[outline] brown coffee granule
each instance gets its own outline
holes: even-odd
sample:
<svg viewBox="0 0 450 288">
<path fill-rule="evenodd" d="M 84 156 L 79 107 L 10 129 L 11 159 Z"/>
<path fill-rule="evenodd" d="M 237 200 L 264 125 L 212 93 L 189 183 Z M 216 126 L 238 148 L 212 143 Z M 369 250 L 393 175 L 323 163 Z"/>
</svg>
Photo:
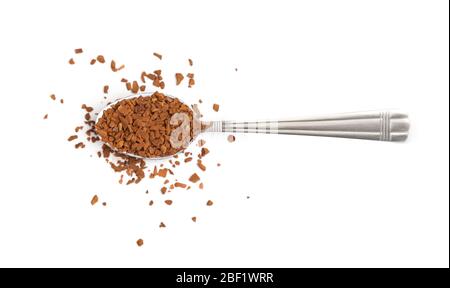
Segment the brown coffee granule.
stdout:
<svg viewBox="0 0 450 288">
<path fill-rule="evenodd" d="M 195 85 L 195 80 L 192 78 L 190 78 L 188 82 L 188 88 L 190 88 Z"/>
<path fill-rule="evenodd" d="M 139 86 L 137 82 L 138 81 L 133 81 L 131 90 L 133 94 L 134 93 L 135 94 L 139 92 Z"/>
<path fill-rule="evenodd" d="M 82 48 L 78 48 L 74 50 L 76 54 L 78 54 L 83 53 L 83 49 Z"/>
<path fill-rule="evenodd" d="M 231 143 L 235 141 L 235 136 L 233 135 L 228 135 L 227 139 L 229 143 L 230 142 Z"/>
<path fill-rule="evenodd" d="M 70 58 L 68 62 L 71 66 L 72 65 L 76 63 L 75 62 L 73 58 Z"/>
<path fill-rule="evenodd" d="M 158 53 L 154 52 L 153 55 L 161 60 L 162 59 L 162 55 Z"/>
<path fill-rule="evenodd" d="M 85 144 L 82 142 L 80 142 L 74 145 L 76 146 L 73 146 L 77 149 L 81 148 L 81 149 L 85 148 Z"/>
<path fill-rule="evenodd" d="M 83 129 L 83 126 L 77 126 L 76 128 L 75 126 L 75 131 L 76 133 Z"/>
<path fill-rule="evenodd" d="M 73 136 L 69 136 L 68 139 L 69 142 L 74 140 L 78 138 L 78 136 L 76 135 L 71 135 Z"/>
<path fill-rule="evenodd" d="M 116 63 L 113 59 L 111 62 L 111 69 L 114 73 L 115 72 L 122 70 L 124 67 L 125 69 L 125 65 L 122 64 L 120 67 L 116 68 Z"/>
<path fill-rule="evenodd" d="M 45 114 L 43 118 L 44 120 L 47 119 L 48 119 L 48 114 Z"/>
<path fill-rule="evenodd" d="M 89 106 L 85 105 L 87 104 L 82 104 L 81 108 L 85 110 L 87 113 L 88 111 L 88 113 L 93 111 L 93 108 Z"/>
<path fill-rule="evenodd" d="M 184 76 L 180 73 L 176 73 L 175 75 L 176 81 L 176 85 L 179 85 L 182 81 L 184 78 Z"/>
<path fill-rule="evenodd" d="M 191 162 L 193 158 L 191 157 L 187 157 L 189 158 L 185 158 L 184 161 L 186 163 L 190 162 L 190 160 Z"/>
<path fill-rule="evenodd" d="M 161 228 L 165 228 L 166 226 L 162 221 L 159 226 Z"/>
<path fill-rule="evenodd" d="M 165 194 L 167 191 L 167 187 L 162 187 L 160 190 L 162 194 Z"/>
<path fill-rule="evenodd" d="M 189 179 L 189 181 L 193 182 L 194 183 L 198 182 L 200 179 L 200 177 L 195 173 L 191 175 Z"/>
<path fill-rule="evenodd" d="M 208 200 L 206 204 L 208 206 L 212 206 L 213 205 L 213 201 L 209 200 Z"/>
<path fill-rule="evenodd" d="M 197 165 L 202 171 L 206 171 L 206 167 L 199 158 L 197 161 Z"/>
<path fill-rule="evenodd" d="M 100 159 L 102 155 L 101 152 L 101 151 L 97 151 L 97 155 Z"/>
<path fill-rule="evenodd" d="M 94 65 L 97 61 L 96 59 L 91 59 L 90 64 L 90 65 Z"/>
<path fill-rule="evenodd" d="M 197 143 L 198 146 L 201 147 L 207 142 L 203 139 L 199 139 Z"/>
<path fill-rule="evenodd" d="M 188 59 L 189 65 L 192 66 L 193 66 L 193 63 L 192 59 Z"/>
<path fill-rule="evenodd" d="M 204 184 L 202 183 L 199 184 L 199 189 L 203 189 L 204 188 Z"/>
<path fill-rule="evenodd" d="M 195 216 L 190 219 L 195 223 L 197 220 L 197 216 L 196 218 Z"/>
<path fill-rule="evenodd" d="M 143 92 L 146 90 L 146 85 L 141 85 L 139 89 L 142 93 Z"/>
<path fill-rule="evenodd" d="M 52 95 L 51 93 L 50 98 L 55 101 L 56 99 L 56 97 L 53 93 Z"/>
<path fill-rule="evenodd" d="M 98 55 L 96 59 L 97 61 L 103 64 L 104 62 L 105 64 L 105 59 L 103 55 Z"/>
<path fill-rule="evenodd" d="M 186 184 L 178 182 L 175 182 L 174 185 L 174 187 L 181 188 L 185 188 L 188 186 Z"/>
<path fill-rule="evenodd" d="M 149 206 L 152 206 L 154 203 L 154 201 L 152 200 L 149 201 Z"/>
<path fill-rule="evenodd" d="M 102 206 L 106 207 L 108 205 L 106 204 L 108 203 L 104 202 L 103 201 Z"/>
<path fill-rule="evenodd" d="M 125 78 L 123 78 L 122 77 L 121 82 L 126 83 L 129 81 Z"/>
<path fill-rule="evenodd" d="M 132 83 L 128 82 L 126 84 L 126 89 L 129 91 L 132 89 L 131 84 Z"/>
<path fill-rule="evenodd" d="M 216 112 L 220 111 L 219 110 L 219 105 L 217 104 L 213 104 L 213 110 Z"/>
<path fill-rule="evenodd" d="M 103 88 L 103 92 L 106 94 L 107 94 L 109 90 L 109 86 L 107 85 L 106 84 Z"/>
<path fill-rule="evenodd" d="M 142 96 L 121 100 L 105 111 L 95 126 L 96 131 L 103 141 L 109 144 L 120 152 L 125 152 L 145 157 L 152 158 L 173 155 L 183 149 L 183 147 L 173 148 L 170 142 L 170 136 L 173 130 L 178 128 L 177 125 L 170 125 L 170 119 L 176 113 L 185 113 L 188 117 L 190 121 L 193 121 L 192 111 L 184 104 L 177 99 L 168 97 L 161 93 L 156 92 L 149 96 Z M 193 125 L 189 125 L 191 130 L 187 136 L 193 137 Z"/>
<path fill-rule="evenodd" d="M 97 195 L 94 195 L 93 198 L 92 198 L 90 203 L 92 204 L 90 205 L 95 205 L 98 201 L 99 199 Z"/>
<path fill-rule="evenodd" d="M 201 157 L 203 157 L 205 156 L 209 153 L 209 149 L 205 147 L 204 146 L 201 150 Z"/>
<path fill-rule="evenodd" d="M 173 201 L 171 200 L 165 200 L 165 202 L 164 200 L 165 204 L 170 205 L 168 206 L 172 205 Z"/>
<path fill-rule="evenodd" d="M 191 79 L 194 78 L 194 74 L 192 73 L 188 73 L 186 76 Z"/>
<path fill-rule="evenodd" d="M 85 120 L 89 121 L 91 119 L 91 115 L 88 113 L 86 113 L 85 116 Z"/>
<path fill-rule="evenodd" d="M 139 247 L 143 246 L 144 242 L 143 239 L 138 239 L 136 242 Z"/>
<path fill-rule="evenodd" d="M 217 163 L 217 167 L 220 167 L 222 165 L 219 163 Z"/>
</svg>

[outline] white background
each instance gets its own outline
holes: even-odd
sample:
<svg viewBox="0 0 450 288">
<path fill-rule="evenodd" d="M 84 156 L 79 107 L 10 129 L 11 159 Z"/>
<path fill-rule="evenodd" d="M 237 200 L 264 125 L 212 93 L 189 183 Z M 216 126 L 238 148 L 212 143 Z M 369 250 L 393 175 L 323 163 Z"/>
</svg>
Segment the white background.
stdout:
<svg viewBox="0 0 450 288">
<path fill-rule="evenodd" d="M 448 1 L 407 1 L 12 1 L 0 2 L 1 161 L 0 170 L 0 266 L 35 266 L 204 267 L 448 267 L 449 262 L 449 107 L 449 26 Z M 103 104 L 102 86 L 110 84 L 110 99 L 126 95 L 119 78 L 137 79 L 143 69 L 151 71 L 161 67 L 167 78 L 167 92 L 193 104 L 200 96 L 205 102 L 201 109 L 207 119 L 250 119 L 287 117 L 388 108 L 399 108 L 410 113 L 411 124 L 410 139 L 404 144 L 338 139 L 269 135 L 238 135 L 235 144 L 227 143 L 225 135 L 206 135 L 207 146 L 212 152 L 205 160 L 208 167 L 203 191 L 171 192 L 172 206 L 163 205 L 157 182 L 147 181 L 140 185 L 124 186 L 117 183 L 118 176 L 102 161 L 88 155 L 96 153 L 97 144 L 78 152 L 66 139 L 82 120 L 81 103 L 89 103 L 99 110 Z M 101 53 L 128 66 L 116 75 L 105 66 L 88 66 L 89 58 Z M 197 84 L 193 89 L 174 87 L 173 72 L 195 72 Z M 85 49 L 85 54 L 75 56 L 76 66 L 67 65 L 74 48 Z M 94 193 L 108 203 L 107 207 L 89 205 Z M 48 99 L 52 92 L 67 102 L 63 105 Z M 194 165 L 178 169 L 180 173 L 193 173 Z M 211 111 L 212 102 L 222 105 L 219 114 Z M 165 56 L 161 62 L 151 55 L 155 50 Z M 141 249 L 134 243 L 139 237 L 145 240 Z M 194 59 L 194 68 L 189 68 L 186 58 Z M 157 228 L 161 220 L 166 223 L 167 229 Z M 151 198 L 156 202 L 152 208 L 146 205 Z M 198 223 L 192 223 L 191 216 L 198 216 Z M 206 207 L 209 198 L 216 204 Z M 49 120 L 41 120 L 48 112 Z"/>
</svg>

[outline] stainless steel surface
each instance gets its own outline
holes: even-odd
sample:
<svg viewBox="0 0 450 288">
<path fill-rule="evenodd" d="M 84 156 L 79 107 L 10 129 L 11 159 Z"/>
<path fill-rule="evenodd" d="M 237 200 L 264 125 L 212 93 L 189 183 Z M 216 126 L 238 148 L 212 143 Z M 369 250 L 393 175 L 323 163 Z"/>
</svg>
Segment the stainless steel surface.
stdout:
<svg viewBox="0 0 450 288">
<path fill-rule="evenodd" d="M 404 141 L 407 139 L 409 130 L 409 119 L 407 114 L 394 111 L 371 111 L 365 112 L 348 113 L 296 119 L 292 120 L 264 121 L 241 122 L 227 121 L 217 121 L 209 122 L 211 127 L 205 131 L 209 132 L 249 133 L 282 134 L 335 137 L 387 141 Z"/>
</svg>

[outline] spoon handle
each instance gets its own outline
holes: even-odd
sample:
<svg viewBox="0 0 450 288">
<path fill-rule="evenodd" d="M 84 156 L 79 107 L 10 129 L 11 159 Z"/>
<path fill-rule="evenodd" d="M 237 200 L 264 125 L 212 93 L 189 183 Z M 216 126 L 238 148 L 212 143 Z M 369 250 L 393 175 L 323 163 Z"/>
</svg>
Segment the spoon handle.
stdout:
<svg viewBox="0 0 450 288">
<path fill-rule="evenodd" d="M 408 114 L 394 111 L 370 111 L 368 112 L 361 112 L 330 115 L 317 117 L 301 118 L 290 120 L 238 122 L 232 121 L 217 121 L 209 122 L 207 132 L 246 133 L 281 134 L 300 135 L 319 136 L 349 138 L 373 140 L 386 141 L 404 141 L 408 138 L 409 124 Z"/>
</svg>

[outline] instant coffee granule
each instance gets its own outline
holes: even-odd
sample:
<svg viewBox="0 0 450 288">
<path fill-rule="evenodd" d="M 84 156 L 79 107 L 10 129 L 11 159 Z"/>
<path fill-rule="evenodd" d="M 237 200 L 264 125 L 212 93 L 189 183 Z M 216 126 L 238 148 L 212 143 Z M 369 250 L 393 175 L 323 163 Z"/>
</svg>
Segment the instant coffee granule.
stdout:
<svg viewBox="0 0 450 288">
<path fill-rule="evenodd" d="M 92 198 L 90 203 L 92 204 L 90 205 L 95 205 L 98 201 L 99 199 L 97 195 L 94 195 L 93 198 Z"/>
<path fill-rule="evenodd" d="M 153 55 L 159 59 L 162 60 L 162 55 L 158 53 L 154 52 Z"/>
<path fill-rule="evenodd" d="M 136 243 L 139 247 L 143 246 L 144 242 L 143 239 L 138 239 L 136 242 Z"/>
<path fill-rule="evenodd" d="M 213 110 L 216 112 L 220 111 L 219 110 L 219 105 L 217 104 L 213 104 Z"/>
<path fill-rule="evenodd" d="M 82 48 L 78 48 L 74 50 L 76 54 L 78 54 L 83 53 L 83 49 Z"/>
<path fill-rule="evenodd" d="M 235 141 L 235 136 L 233 135 L 228 135 L 227 139 L 229 143 L 230 142 L 231 143 Z"/>
</svg>

